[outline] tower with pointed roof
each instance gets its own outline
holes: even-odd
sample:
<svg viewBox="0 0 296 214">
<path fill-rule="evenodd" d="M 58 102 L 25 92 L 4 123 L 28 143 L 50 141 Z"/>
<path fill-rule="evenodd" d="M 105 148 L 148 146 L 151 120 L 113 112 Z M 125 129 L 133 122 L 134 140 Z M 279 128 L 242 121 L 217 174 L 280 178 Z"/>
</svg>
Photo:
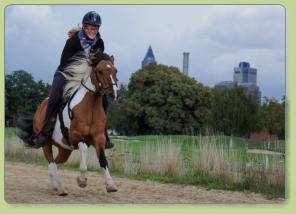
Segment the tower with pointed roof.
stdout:
<svg viewBox="0 0 296 214">
<path fill-rule="evenodd" d="M 150 44 L 149 47 L 145 56 L 142 62 L 142 68 L 152 62 L 156 62 L 151 46 Z"/>
</svg>

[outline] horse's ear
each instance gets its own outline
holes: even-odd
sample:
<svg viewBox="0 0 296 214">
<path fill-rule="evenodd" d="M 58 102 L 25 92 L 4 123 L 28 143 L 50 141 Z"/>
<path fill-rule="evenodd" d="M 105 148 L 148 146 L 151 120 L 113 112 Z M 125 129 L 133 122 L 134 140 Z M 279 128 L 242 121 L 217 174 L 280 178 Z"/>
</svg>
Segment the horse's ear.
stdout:
<svg viewBox="0 0 296 214">
<path fill-rule="evenodd" d="M 114 60 L 115 60 L 113 55 L 111 55 L 110 58 L 113 64 L 114 64 Z"/>
</svg>

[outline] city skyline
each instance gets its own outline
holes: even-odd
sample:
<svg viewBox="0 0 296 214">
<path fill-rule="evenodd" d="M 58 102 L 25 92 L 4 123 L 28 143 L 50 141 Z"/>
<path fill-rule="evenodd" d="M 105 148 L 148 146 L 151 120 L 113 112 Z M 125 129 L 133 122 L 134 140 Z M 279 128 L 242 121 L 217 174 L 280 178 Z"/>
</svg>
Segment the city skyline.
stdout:
<svg viewBox="0 0 296 214">
<path fill-rule="evenodd" d="M 219 81 L 232 79 L 232 68 L 241 61 L 248 61 L 258 69 L 258 84 L 262 92 L 262 96 L 274 97 L 280 100 L 285 93 L 285 9 L 279 5 L 164 5 L 75 5 L 10 5 L 5 10 L 5 74 L 9 74 L 13 71 L 22 69 L 31 73 L 36 80 L 42 80 L 51 84 L 53 75 L 59 63 L 61 53 L 67 37 L 67 31 L 81 22 L 82 17 L 87 11 L 94 10 L 99 12 L 102 18 L 102 25 L 100 32 L 105 42 L 106 52 L 115 56 L 115 63 L 119 71 L 118 77 L 121 82 L 127 83 L 132 73 L 141 68 L 141 62 L 147 49 L 151 45 L 156 56 L 158 63 L 178 67 L 182 73 L 183 52 L 190 52 L 190 65 L 188 75 L 207 86 L 212 87 Z"/>
<path fill-rule="evenodd" d="M 259 105 L 262 103 L 262 100 L 260 88 L 257 84 L 257 69 L 250 66 L 250 64 L 251 63 L 242 61 L 243 62 L 240 62 L 238 67 L 234 67 L 233 72 L 233 81 L 222 81 L 216 84 L 215 84 L 214 88 L 217 89 L 229 89 L 234 87 L 237 85 L 243 87 L 245 91 L 246 91 L 254 97 L 256 101 Z"/>
</svg>

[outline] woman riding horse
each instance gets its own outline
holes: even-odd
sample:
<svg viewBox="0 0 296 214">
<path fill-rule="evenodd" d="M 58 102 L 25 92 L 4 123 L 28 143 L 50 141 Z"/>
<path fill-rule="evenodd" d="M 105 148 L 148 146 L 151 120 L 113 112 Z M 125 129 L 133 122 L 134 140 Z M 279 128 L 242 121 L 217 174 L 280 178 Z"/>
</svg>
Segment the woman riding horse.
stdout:
<svg viewBox="0 0 296 214">
<path fill-rule="evenodd" d="M 76 54 L 81 51 L 88 55 L 91 55 L 95 53 L 104 51 L 104 43 L 100 35 L 99 30 L 101 23 L 101 18 L 97 12 L 91 11 L 84 15 L 82 22 L 82 29 L 69 35 L 70 37 L 67 41 L 64 47 L 61 57 L 60 64 L 57 70 L 54 75 L 51 92 L 49 98 L 45 116 L 42 129 L 38 137 L 36 137 L 33 141 L 35 144 L 34 148 L 38 148 L 43 147 L 52 135 L 53 127 L 55 123 L 56 114 L 58 109 L 62 102 L 62 97 L 64 88 L 66 81 L 62 73 L 65 67 L 70 63 L 70 59 Z M 106 141 L 105 148 L 111 148 L 114 146 L 110 141 L 105 129 Z M 103 108 L 106 113 L 108 105 L 108 100 L 105 94 L 103 97 Z"/>
<path fill-rule="evenodd" d="M 80 174 L 77 178 L 78 185 L 84 188 L 87 184 L 86 172 L 87 170 L 87 155 L 89 146 L 93 146 L 95 150 L 105 177 L 107 192 L 114 192 L 118 190 L 114 183 L 109 171 L 107 159 L 105 155 L 105 147 L 106 139 L 105 135 L 106 119 L 106 115 L 102 104 L 104 95 L 114 99 L 116 98 L 117 84 L 117 77 L 116 79 L 117 70 L 114 64 L 114 59 L 105 53 L 99 52 L 90 60 L 84 53 L 79 53 L 70 59 L 73 61 L 65 68 L 63 74 L 67 82 L 64 89 L 63 98 L 67 100 L 67 105 L 60 110 L 55 123 L 52 136 L 42 149 L 45 156 L 49 164 L 48 166 L 52 188 L 58 191 L 58 195 L 62 196 L 67 194 L 60 180 L 58 173 L 58 166 L 66 162 L 73 150 L 77 149 L 81 152 L 80 167 Z M 33 119 L 33 130 L 30 131 L 29 135 L 39 133 L 42 128 L 48 99 L 44 99 L 38 107 Z M 54 157 L 52 145 L 55 145 L 58 149 L 58 154 Z M 29 140 L 23 142 L 29 147 L 33 146 Z M 63 132 L 61 128 L 62 123 L 67 132 Z"/>
</svg>

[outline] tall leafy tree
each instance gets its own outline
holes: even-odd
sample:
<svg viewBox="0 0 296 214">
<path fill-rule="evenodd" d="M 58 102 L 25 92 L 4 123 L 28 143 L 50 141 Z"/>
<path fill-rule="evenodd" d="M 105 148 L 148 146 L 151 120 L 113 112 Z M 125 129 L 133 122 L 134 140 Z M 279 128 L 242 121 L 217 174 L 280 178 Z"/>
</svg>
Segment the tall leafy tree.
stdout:
<svg viewBox="0 0 296 214">
<path fill-rule="evenodd" d="M 128 125 L 129 121 L 124 112 L 123 105 L 124 97 L 125 97 L 127 92 L 127 88 L 124 86 L 122 84 L 118 93 L 118 100 L 115 102 L 111 102 L 109 108 L 108 113 L 108 117 L 107 124 L 109 129 L 115 130 L 119 133 L 123 134 L 127 134 L 128 132 Z"/>
<path fill-rule="evenodd" d="M 210 95 L 211 97 L 210 89 L 199 83 L 194 79 L 182 74 L 177 68 L 151 63 L 133 74 L 130 80 L 126 94 L 122 103 L 122 113 L 128 118 L 127 129 L 128 132 L 137 134 L 144 133 L 160 133 L 164 134 L 173 133 L 183 133 L 189 131 L 199 131 L 205 127 L 207 120 L 207 116 L 209 113 Z"/>
<path fill-rule="evenodd" d="M 214 96 L 211 111 L 211 126 L 215 131 L 222 132 L 227 135 L 244 136 L 248 136 L 249 133 L 255 129 L 256 118 L 258 109 L 258 106 L 254 98 L 250 95 L 241 87 L 236 86 L 236 87 L 230 89 L 220 90 L 213 90 Z"/>
<path fill-rule="evenodd" d="M 257 127 L 256 127 L 258 131 L 265 131 L 271 134 L 277 135 L 278 136 L 282 138 L 284 138 L 285 132 L 285 102 L 279 103 L 276 99 L 272 98 L 264 97 L 263 105 L 261 107 L 259 111 Z"/>
<path fill-rule="evenodd" d="M 41 101 L 43 99 L 47 96 L 50 86 L 40 81 L 35 82 L 31 74 L 23 70 L 17 70 L 11 74 L 5 76 L 5 117 L 6 125 L 13 126 L 16 119 L 19 115 L 27 115 L 32 113 L 36 111 L 37 106 Z"/>
</svg>

